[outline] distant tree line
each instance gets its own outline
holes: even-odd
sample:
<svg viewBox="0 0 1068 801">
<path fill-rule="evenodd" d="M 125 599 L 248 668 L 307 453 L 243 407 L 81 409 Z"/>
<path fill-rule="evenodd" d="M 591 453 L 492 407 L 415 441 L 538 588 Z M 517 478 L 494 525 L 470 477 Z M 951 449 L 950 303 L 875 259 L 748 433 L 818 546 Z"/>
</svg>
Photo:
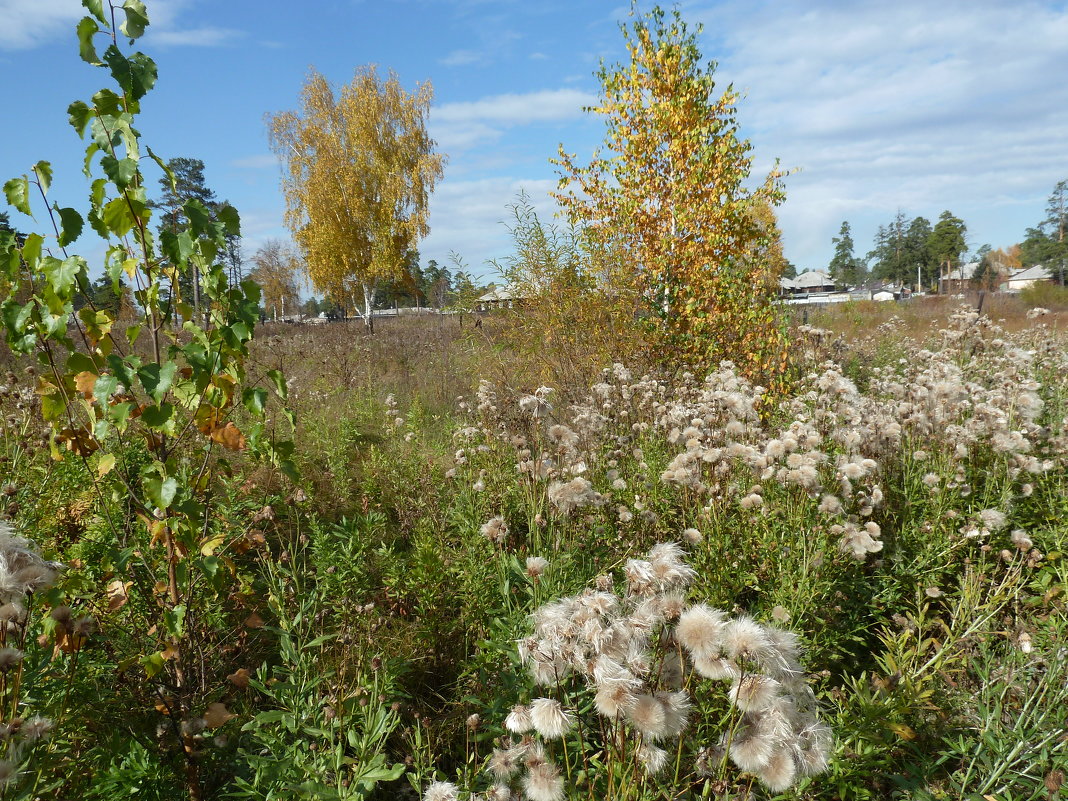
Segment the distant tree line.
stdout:
<svg viewBox="0 0 1068 801">
<path fill-rule="evenodd" d="M 863 258 L 856 255 L 850 223 L 843 220 L 837 236 L 833 237 L 834 253 L 826 271 L 837 283 L 852 286 L 860 285 L 871 279 L 879 279 L 907 285 L 918 284 L 922 287 L 935 287 L 942 278 L 958 278 L 963 265 L 970 261 L 979 263 L 970 281 L 977 288 L 993 288 L 1012 271 L 1040 264 L 1047 266 L 1054 275 L 1061 276 L 1068 267 L 1068 242 L 1065 237 L 1068 226 L 1068 179 L 1056 184 L 1047 202 L 1045 216 L 1036 226 L 1026 229 L 1024 241 L 1005 248 L 994 249 L 986 243 L 968 255 L 967 227 L 963 220 L 947 210 L 942 212 L 935 225 L 921 215 L 911 219 L 900 209 L 888 224 L 879 226 L 874 237 L 873 247 Z"/>
</svg>

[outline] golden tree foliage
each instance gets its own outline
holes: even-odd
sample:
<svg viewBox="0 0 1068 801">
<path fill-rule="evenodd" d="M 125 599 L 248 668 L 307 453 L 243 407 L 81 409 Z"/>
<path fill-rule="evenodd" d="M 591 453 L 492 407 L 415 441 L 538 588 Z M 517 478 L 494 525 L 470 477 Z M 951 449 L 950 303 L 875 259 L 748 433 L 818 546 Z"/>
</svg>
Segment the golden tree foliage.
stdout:
<svg viewBox="0 0 1068 801">
<path fill-rule="evenodd" d="M 557 162 L 562 175 L 557 196 L 573 224 L 583 229 L 596 252 L 620 256 L 604 277 L 614 297 L 626 299 L 652 326 L 655 337 L 686 361 L 707 365 L 729 357 L 750 374 L 780 374 L 785 367 L 786 340 L 773 302 L 778 275 L 784 264 L 772 210 L 784 197 L 777 169 L 755 190 L 744 185 L 752 166 L 751 144 L 739 137 L 736 116 L 737 94 L 730 87 L 716 96 L 712 63 L 703 68 L 695 37 L 677 11 L 669 15 L 658 8 L 622 27 L 631 63 L 601 68 L 598 74 L 602 87 L 600 103 L 588 110 L 604 117 L 607 129 L 604 146 L 585 167 L 561 149 Z"/>
<path fill-rule="evenodd" d="M 299 303 L 299 280 L 300 264 L 298 256 L 289 244 L 272 238 L 259 247 L 253 257 L 254 267 L 250 275 L 261 286 L 263 310 L 270 316 L 285 316 L 287 312 L 292 313 L 296 310 Z"/>
<path fill-rule="evenodd" d="M 267 116 L 272 147 L 284 164 L 283 190 L 286 201 L 286 222 L 302 252 L 312 285 L 339 303 L 356 305 L 357 294 L 362 295 L 365 319 L 370 320 L 370 304 L 376 282 L 399 275 L 405 254 L 427 231 L 428 199 L 443 171 L 444 157 L 434 152 L 434 143 L 427 133 L 425 120 L 433 95 L 430 83 L 420 84 L 413 95 L 406 92 L 393 72 L 381 81 L 374 66 L 358 68 L 352 82 L 336 93 L 325 78 L 313 69 L 301 93 L 301 112 L 283 112 Z"/>
</svg>

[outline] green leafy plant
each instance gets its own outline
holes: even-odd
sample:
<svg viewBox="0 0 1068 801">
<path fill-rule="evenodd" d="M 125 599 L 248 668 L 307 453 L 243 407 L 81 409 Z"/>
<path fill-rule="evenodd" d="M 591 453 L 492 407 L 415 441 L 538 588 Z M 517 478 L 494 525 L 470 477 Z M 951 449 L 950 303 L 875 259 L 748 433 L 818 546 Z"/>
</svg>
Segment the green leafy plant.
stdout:
<svg viewBox="0 0 1068 801">
<path fill-rule="evenodd" d="M 142 142 L 134 120 L 157 77 L 156 63 L 142 52 L 125 53 L 119 43 L 139 39 L 150 22 L 142 1 L 83 0 L 88 13 L 77 25 L 81 59 L 108 72 L 116 85 L 69 105 L 69 121 L 79 136 L 86 137 L 85 174 L 91 181 L 90 206 L 86 214 L 48 202 L 54 172 L 43 160 L 3 186 L 8 203 L 21 213 L 45 212 L 52 231 L 19 237 L 0 231 L 0 315 L 8 345 L 17 354 L 34 354 L 43 366 L 37 385 L 43 419 L 51 426 L 53 459 L 73 458 L 82 464 L 99 497 L 113 494 L 106 521 L 111 532 L 105 559 L 111 611 L 126 607 L 124 653 L 118 657 L 118 671 L 140 670 L 172 737 L 181 744 L 183 780 L 191 799 L 202 797 L 197 737 L 204 729 L 225 724 L 226 714 L 204 715 L 215 689 L 213 676 L 193 659 L 207 645 L 203 631 L 211 599 L 223 596 L 236 566 L 228 551 L 232 531 L 218 523 L 213 514 L 229 465 L 224 455 L 252 454 L 295 478 L 289 444 L 272 439 L 268 390 L 248 382 L 245 367 L 259 303 L 259 288 L 252 282 L 230 285 L 222 259 L 229 236 L 239 233 L 239 216 L 231 206 L 211 212 L 196 199 L 183 204 L 186 226 L 153 236 L 142 166 L 146 153 L 174 183 L 167 165 Z M 96 306 L 86 259 L 68 250 L 85 232 L 85 222 L 105 243 L 104 271 L 117 298 L 132 286 L 132 319 L 117 318 L 122 305 Z M 189 273 L 199 278 L 203 310 L 197 315 L 181 294 L 181 277 Z M 280 371 L 266 373 L 278 400 L 286 400 L 286 386 Z"/>
</svg>

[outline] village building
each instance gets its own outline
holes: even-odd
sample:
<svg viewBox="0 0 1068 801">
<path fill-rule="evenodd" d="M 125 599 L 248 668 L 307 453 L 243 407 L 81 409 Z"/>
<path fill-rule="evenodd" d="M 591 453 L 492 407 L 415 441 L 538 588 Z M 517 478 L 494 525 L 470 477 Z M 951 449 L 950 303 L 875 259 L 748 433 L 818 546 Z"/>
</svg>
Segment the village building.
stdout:
<svg viewBox="0 0 1068 801">
<path fill-rule="evenodd" d="M 1055 277 L 1051 271 L 1043 265 L 1033 265 L 1033 266 L 1017 271 L 1004 281 L 1000 288 L 1007 292 L 1016 292 L 1031 287 L 1037 283 L 1054 281 Z"/>
<path fill-rule="evenodd" d="M 980 262 L 974 261 L 951 267 L 949 271 L 939 277 L 939 294 L 955 294 L 975 288 L 976 276 Z"/>
</svg>

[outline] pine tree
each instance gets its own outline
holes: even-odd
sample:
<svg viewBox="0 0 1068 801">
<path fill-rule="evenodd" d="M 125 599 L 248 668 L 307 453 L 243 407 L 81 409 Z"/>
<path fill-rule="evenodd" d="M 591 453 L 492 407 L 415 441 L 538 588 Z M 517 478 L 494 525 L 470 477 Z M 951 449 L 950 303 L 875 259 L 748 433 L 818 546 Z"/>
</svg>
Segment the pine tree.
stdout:
<svg viewBox="0 0 1068 801">
<path fill-rule="evenodd" d="M 855 286 L 862 283 L 864 275 L 864 265 L 854 254 L 854 244 L 851 234 L 851 228 L 848 221 L 843 221 L 838 236 L 831 239 L 835 247 L 834 255 L 828 267 L 829 275 L 835 283 L 850 286 Z"/>
</svg>

